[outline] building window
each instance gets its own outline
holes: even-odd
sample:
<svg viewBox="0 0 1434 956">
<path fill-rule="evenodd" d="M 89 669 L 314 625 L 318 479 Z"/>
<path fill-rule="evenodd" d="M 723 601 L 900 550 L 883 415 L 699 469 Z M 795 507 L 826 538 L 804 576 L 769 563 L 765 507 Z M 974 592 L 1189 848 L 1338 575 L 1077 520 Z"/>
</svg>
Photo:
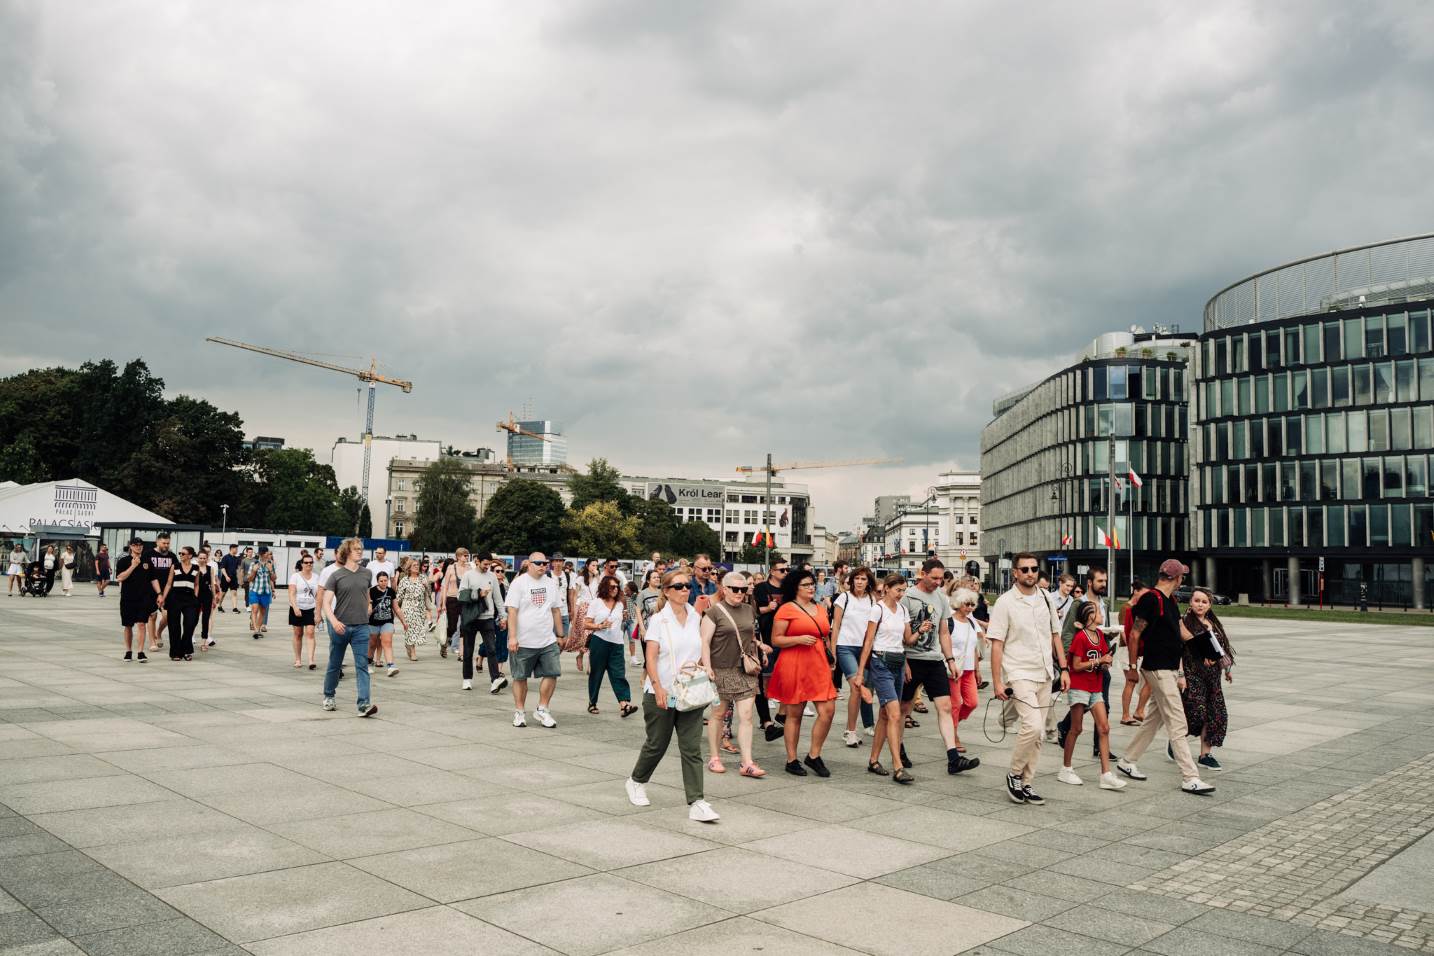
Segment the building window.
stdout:
<svg viewBox="0 0 1434 956">
<path fill-rule="evenodd" d="M 397 512 L 401 514 L 405 512 L 406 508 L 406 499 L 398 499 L 395 503 L 395 508 Z"/>
<path fill-rule="evenodd" d="M 402 538 L 405 533 L 405 526 L 403 521 L 395 522 L 394 531 L 395 536 Z"/>
</svg>

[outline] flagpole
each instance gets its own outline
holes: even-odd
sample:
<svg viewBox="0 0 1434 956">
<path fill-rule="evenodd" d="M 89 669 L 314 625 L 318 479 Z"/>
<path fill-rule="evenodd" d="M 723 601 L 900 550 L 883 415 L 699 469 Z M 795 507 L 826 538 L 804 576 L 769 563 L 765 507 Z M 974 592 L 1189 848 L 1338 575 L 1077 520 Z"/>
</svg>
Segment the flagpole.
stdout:
<svg viewBox="0 0 1434 956">
<path fill-rule="evenodd" d="M 1107 499 L 1108 520 L 1107 533 L 1107 559 L 1106 566 L 1113 579 L 1116 572 L 1114 553 L 1115 529 L 1115 503 L 1114 499 L 1115 475 L 1115 440 L 1113 426 L 1111 433 L 1108 437 L 1108 456 Z"/>
<path fill-rule="evenodd" d="M 1127 503 L 1129 515 L 1127 533 L 1127 545 L 1130 551 L 1130 573 L 1131 591 L 1134 592 L 1135 570 L 1135 553 L 1133 524 L 1134 502 L 1136 487 L 1131 480 Z"/>
</svg>

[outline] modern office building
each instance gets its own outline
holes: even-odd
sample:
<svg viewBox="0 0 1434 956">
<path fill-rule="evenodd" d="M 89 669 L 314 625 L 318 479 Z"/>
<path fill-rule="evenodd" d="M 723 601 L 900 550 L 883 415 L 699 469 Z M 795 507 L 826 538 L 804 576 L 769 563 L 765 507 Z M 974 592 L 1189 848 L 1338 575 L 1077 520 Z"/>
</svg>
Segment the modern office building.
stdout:
<svg viewBox="0 0 1434 956">
<path fill-rule="evenodd" d="M 1149 574 L 1161 558 L 1189 554 L 1187 482 L 1187 366 L 1197 335 L 1158 327 L 1154 332 L 1134 331 L 1102 335 L 1068 365 L 1039 382 L 995 401 L 992 420 L 981 432 L 980 496 L 982 529 L 978 545 L 988 565 L 1004 569 L 1013 554 L 1029 551 L 1044 559 L 1053 572 L 1107 563 L 1100 532 L 1110 530 L 1111 456 L 1114 452 L 1116 535 L 1121 541 L 1115 577 L 1123 593 L 1131 574 L 1129 560 L 1134 553 L 1137 573 Z M 1142 487 L 1134 490 L 1126 475 L 1133 469 L 1142 479 Z"/>
<path fill-rule="evenodd" d="M 1434 552 L 1434 502 L 1430 480 L 1434 447 L 1434 354 L 1430 314 L 1434 301 L 1434 234 L 1346 249 L 1276 267 L 1237 282 L 1215 295 L 1205 307 L 1205 329 L 1194 365 L 1191 491 L 1193 546 L 1203 560 L 1203 577 L 1221 590 L 1269 600 L 1312 603 L 1322 597 L 1345 604 L 1357 602 L 1363 589 L 1371 603 L 1422 607 L 1434 586 L 1434 570 L 1425 557 Z"/>
<path fill-rule="evenodd" d="M 509 433 L 507 439 L 507 455 L 515 465 L 536 466 L 565 465 L 567 461 L 567 441 L 559 423 L 547 420 L 517 421 L 516 426 L 527 434 Z"/>
</svg>

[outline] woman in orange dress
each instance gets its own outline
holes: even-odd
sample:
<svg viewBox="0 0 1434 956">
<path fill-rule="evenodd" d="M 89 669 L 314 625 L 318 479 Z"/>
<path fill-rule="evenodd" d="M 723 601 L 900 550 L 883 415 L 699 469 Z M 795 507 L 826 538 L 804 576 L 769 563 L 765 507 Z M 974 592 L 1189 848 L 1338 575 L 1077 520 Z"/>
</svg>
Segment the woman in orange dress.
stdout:
<svg viewBox="0 0 1434 956">
<path fill-rule="evenodd" d="M 831 664 L 827 655 L 827 640 L 830 634 L 830 625 L 825 608 L 817 601 L 815 576 L 808 570 L 792 570 L 782 582 L 783 602 L 776 611 L 772 627 L 772 644 L 781 650 L 767 685 L 768 696 L 787 705 L 784 734 L 787 761 L 785 770 L 793 775 L 806 776 L 808 767 L 820 778 L 830 777 L 830 772 L 821 758 L 821 750 L 834 719 L 836 691 L 831 678 Z M 813 702 L 817 713 L 808 754 L 803 761 L 796 758 L 804 707 L 807 702 Z"/>
</svg>

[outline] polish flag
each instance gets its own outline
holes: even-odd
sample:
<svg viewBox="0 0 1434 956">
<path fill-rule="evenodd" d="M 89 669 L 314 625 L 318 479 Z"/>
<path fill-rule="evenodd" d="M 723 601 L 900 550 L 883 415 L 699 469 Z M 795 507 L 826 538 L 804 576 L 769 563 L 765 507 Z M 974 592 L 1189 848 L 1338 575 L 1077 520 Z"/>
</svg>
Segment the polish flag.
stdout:
<svg viewBox="0 0 1434 956">
<path fill-rule="evenodd" d="M 1129 470 L 1129 479 L 1131 483 L 1135 488 L 1139 488 L 1143 487 L 1143 479 L 1132 469 Z"/>
<path fill-rule="evenodd" d="M 1114 549 L 1120 549 L 1120 543 L 1117 534 L 1113 531 L 1108 534 L 1104 528 L 1097 526 L 1098 536 L 1102 546 Z"/>
</svg>

